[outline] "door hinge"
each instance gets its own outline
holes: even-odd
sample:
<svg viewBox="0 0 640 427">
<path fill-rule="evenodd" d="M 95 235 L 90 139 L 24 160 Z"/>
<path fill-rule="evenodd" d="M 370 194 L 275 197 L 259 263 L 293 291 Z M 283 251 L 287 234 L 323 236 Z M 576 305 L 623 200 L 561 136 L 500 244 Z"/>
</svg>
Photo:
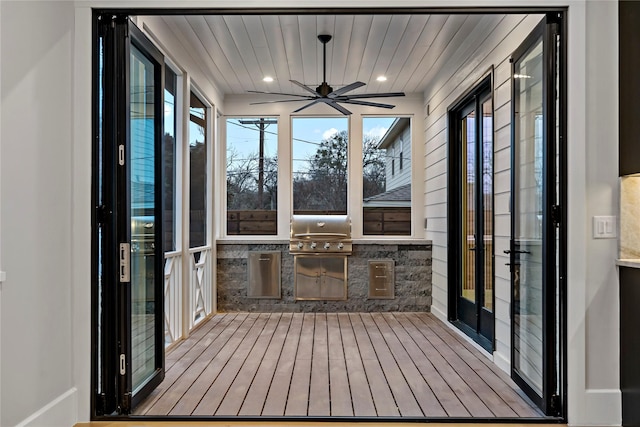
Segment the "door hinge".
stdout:
<svg viewBox="0 0 640 427">
<path fill-rule="evenodd" d="M 562 218 L 562 210 L 560 206 L 561 205 L 553 205 L 551 208 L 551 218 L 554 226 L 557 227 L 560 225 Z"/>
<path fill-rule="evenodd" d="M 96 219 L 99 225 L 103 225 L 106 224 L 108 216 L 110 212 L 108 210 L 105 205 L 101 205 L 96 208 Z"/>
<path fill-rule="evenodd" d="M 96 409 L 97 415 L 104 415 L 106 412 L 106 397 L 105 393 L 98 393 L 96 397 Z"/>
<path fill-rule="evenodd" d="M 128 392 L 123 395 L 122 400 L 122 404 L 120 409 L 120 413 L 124 415 L 126 415 L 130 414 L 131 410 L 131 403 L 132 393 Z"/>
<path fill-rule="evenodd" d="M 118 147 L 118 162 L 120 166 L 124 166 L 125 162 L 125 148 L 123 144 L 120 144 Z"/>
<path fill-rule="evenodd" d="M 130 282 L 130 243 L 120 243 L 119 257 L 120 263 L 119 262 L 120 274 L 120 282 L 123 283 Z"/>
<path fill-rule="evenodd" d="M 120 375 L 125 375 L 126 373 L 126 358 L 125 354 L 121 354 L 120 357 L 119 369 Z"/>
<path fill-rule="evenodd" d="M 556 394 L 551 395 L 550 404 L 550 414 L 554 416 L 560 416 L 561 414 L 560 396 Z"/>
</svg>

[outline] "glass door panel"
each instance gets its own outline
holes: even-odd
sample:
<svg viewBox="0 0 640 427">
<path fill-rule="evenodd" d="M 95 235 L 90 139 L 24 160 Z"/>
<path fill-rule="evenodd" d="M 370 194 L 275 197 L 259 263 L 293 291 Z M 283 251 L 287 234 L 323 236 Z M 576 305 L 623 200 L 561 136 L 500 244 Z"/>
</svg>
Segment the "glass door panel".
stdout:
<svg viewBox="0 0 640 427">
<path fill-rule="evenodd" d="M 466 173 L 463 182 L 463 221 L 462 226 L 464 231 L 462 244 L 463 250 L 463 285 L 461 291 L 461 297 L 473 303 L 476 302 L 476 198 L 476 168 L 475 164 L 476 140 L 475 111 L 471 110 L 462 120 L 461 128 L 462 144 L 464 155 L 465 169 Z"/>
<path fill-rule="evenodd" d="M 159 222 L 158 213 L 155 209 L 156 177 L 155 134 L 156 122 L 155 113 L 156 107 L 154 74 L 156 66 L 133 45 L 130 52 L 130 171 L 131 253 L 131 322 L 132 360 L 132 385 L 134 393 L 155 371 L 155 362 L 156 344 L 154 324 L 157 310 L 162 308 L 155 305 L 155 282 L 160 279 L 155 274 L 155 224 Z"/>
<path fill-rule="evenodd" d="M 562 386 L 560 369 L 562 332 L 560 312 L 561 306 L 560 290 L 562 285 L 564 228 L 560 208 L 565 186 L 560 172 L 563 154 L 561 108 L 562 103 L 559 97 L 562 92 L 559 62 L 560 41 L 558 15 L 552 14 L 541 22 L 513 56 L 512 82 L 513 86 L 512 195 L 512 222 L 510 255 L 512 296 L 512 378 L 547 415 L 558 415 L 562 412 L 561 392 Z"/>
<path fill-rule="evenodd" d="M 484 287 L 482 295 L 483 298 L 482 307 L 486 310 L 493 312 L 494 263 L 493 232 L 493 218 L 494 214 L 493 207 L 493 149 L 493 115 L 492 100 L 488 99 L 481 103 L 482 119 L 482 201 L 483 207 L 482 211 L 483 221 L 483 259 Z"/>
<path fill-rule="evenodd" d="M 538 395 L 542 396 L 543 382 L 543 358 L 542 354 L 543 332 L 543 276 L 542 272 L 543 260 L 542 248 L 543 244 L 543 165 L 542 161 L 544 140 L 542 132 L 543 102 L 543 42 L 542 36 L 529 52 L 514 64 L 515 98 L 517 138 L 514 145 L 516 166 L 514 199 L 515 203 L 514 218 L 514 267 L 515 272 L 514 287 L 514 353 L 513 368 L 519 375 Z"/>
</svg>

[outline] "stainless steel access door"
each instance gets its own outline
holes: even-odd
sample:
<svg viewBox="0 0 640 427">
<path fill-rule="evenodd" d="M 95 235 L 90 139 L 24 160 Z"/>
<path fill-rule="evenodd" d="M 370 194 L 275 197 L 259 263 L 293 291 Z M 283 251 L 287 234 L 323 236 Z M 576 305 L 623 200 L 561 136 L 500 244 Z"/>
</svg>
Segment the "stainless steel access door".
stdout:
<svg viewBox="0 0 640 427">
<path fill-rule="evenodd" d="M 312 255 L 308 256 L 300 255 L 296 255 L 294 263 L 295 285 L 295 296 L 296 300 L 346 300 L 347 296 L 347 280 L 346 276 L 347 266 L 347 260 L 346 256 L 322 256 Z"/>
</svg>

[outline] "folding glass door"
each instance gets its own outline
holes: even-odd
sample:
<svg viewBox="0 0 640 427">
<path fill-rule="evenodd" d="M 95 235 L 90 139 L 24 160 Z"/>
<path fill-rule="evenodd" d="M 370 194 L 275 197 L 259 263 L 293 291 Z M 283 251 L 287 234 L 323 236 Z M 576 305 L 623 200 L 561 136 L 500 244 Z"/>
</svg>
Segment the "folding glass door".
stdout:
<svg viewBox="0 0 640 427">
<path fill-rule="evenodd" d="M 563 156 L 560 136 L 562 128 L 560 101 L 560 45 L 559 26 L 555 16 L 548 16 L 533 32 L 513 55 L 512 70 L 513 98 L 512 183 L 512 227 L 510 249 L 505 252 L 510 254 L 512 297 L 512 377 L 532 400 L 548 415 L 561 415 L 562 394 L 560 355 L 562 343 L 561 328 L 563 249 L 564 222 L 560 215 L 564 188 L 561 176 Z"/>
<path fill-rule="evenodd" d="M 97 17 L 95 72 L 97 85 L 94 91 L 96 144 L 94 150 L 94 276 L 97 285 L 94 289 L 94 343 L 97 353 L 94 363 L 95 413 L 103 415 L 118 413 L 126 414 L 164 378 L 164 352 L 162 206 L 162 177 L 163 57 L 141 32 L 126 18 L 110 14 Z"/>
</svg>

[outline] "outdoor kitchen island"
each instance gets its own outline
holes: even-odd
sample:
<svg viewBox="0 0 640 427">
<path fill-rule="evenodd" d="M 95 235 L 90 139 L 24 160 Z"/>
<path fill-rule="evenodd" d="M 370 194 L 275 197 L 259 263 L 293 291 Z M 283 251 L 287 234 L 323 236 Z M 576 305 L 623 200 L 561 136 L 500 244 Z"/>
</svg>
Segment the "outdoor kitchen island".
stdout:
<svg viewBox="0 0 640 427">
<path fill-rule="evenodd" d="M 222 312 L 364 312 L 385 311 L 430 312 L 432 293 L 432 245 L 430 240 L 388 239 L 368 240 L 353 240 L 351 253 L 347 255 L 346 292 L 346 299 L 336 300 L 296 300 L 295 287 L 294 256 L 290 252 L 290 242 L 286 240 L 218 240 L 217 245 L 217 311 Z M 280 254 L 280 297 L 249 297 L 249 260 L 252 253 Z M 370 277 L 375 278 L 370 272 L 381 266 L 386 267 L 385 274 L 394 283 L 392 291 L 388 296 L 381 297 L 370 293 Z"/>
</svg>

